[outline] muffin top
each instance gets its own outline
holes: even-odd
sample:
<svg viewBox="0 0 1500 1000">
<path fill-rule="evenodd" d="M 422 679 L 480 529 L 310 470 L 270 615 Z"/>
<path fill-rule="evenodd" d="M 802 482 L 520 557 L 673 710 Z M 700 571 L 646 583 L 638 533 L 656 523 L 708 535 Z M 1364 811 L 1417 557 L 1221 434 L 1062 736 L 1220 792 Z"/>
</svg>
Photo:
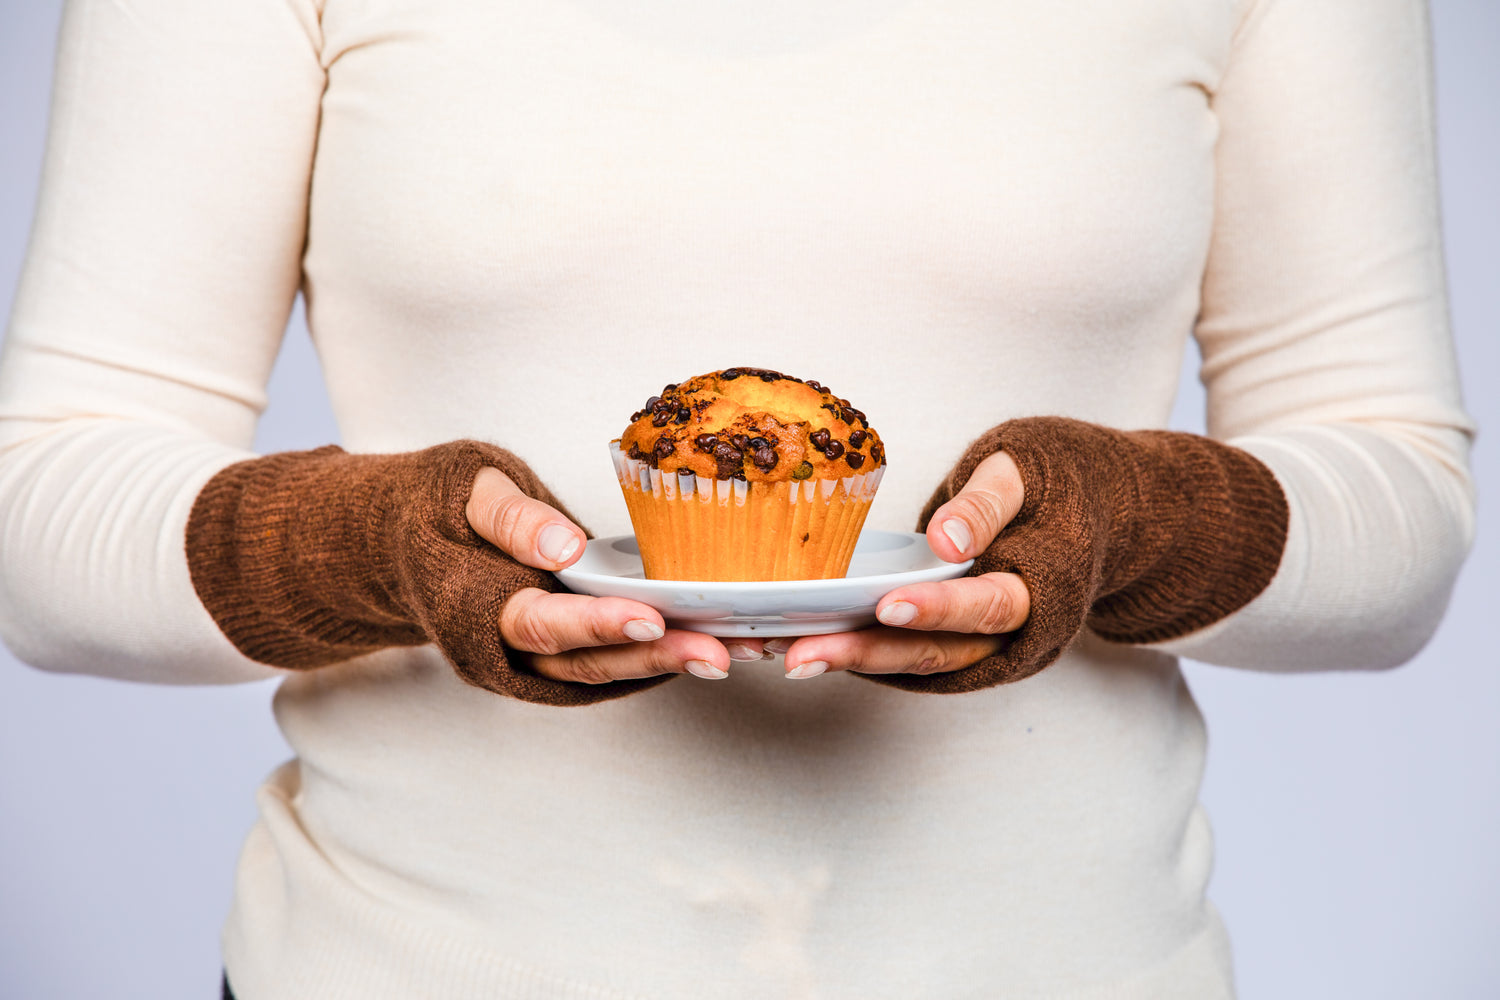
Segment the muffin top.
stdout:
<svg viewBox="0 0 1500 1000">
<path fill-rule="evenodd" d="M 667 472 L 687 470 L 708 478 L 771 481 L 842 478 L 871 470 L 885 463 L 884 446 L 863 413 L 819 384 L 765 369 L 737 367 L 698 376 L 667 386 L 634 414 L 619 442 L 624 454 Z"/>
</svg>

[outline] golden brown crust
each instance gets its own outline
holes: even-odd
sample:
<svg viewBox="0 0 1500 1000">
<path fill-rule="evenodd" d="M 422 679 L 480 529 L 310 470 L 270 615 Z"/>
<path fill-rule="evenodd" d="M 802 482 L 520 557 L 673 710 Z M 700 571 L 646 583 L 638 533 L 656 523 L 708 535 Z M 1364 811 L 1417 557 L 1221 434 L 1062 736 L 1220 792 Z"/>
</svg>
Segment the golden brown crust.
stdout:
<svg viewBox="0 0 1500 1000">
<path fill-rule="evenodd" d="M 885 464 L 884 443 L 868 423 L 864 413 L 819 384 L 765 369 L 740 367 L 704 374 L 666 387 L 631 417 L 631 423 L 620 438 L 622 452 L 668 473 L 688 469 L 700 477 L 768 482 L 809 479 L 841 479 Z"/>
</svg>

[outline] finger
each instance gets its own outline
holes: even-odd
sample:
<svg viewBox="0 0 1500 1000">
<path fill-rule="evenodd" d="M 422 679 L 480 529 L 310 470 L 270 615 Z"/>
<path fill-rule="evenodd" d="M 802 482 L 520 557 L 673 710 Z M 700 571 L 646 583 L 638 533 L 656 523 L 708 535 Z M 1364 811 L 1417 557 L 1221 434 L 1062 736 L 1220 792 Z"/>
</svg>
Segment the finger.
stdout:
<svg viewBox="0 0 1500 1000">
<path fill-rule="evenodd" d="M 908 629 L 994 634 L 1013 631 L 1021 627 L 1029 617 L 1030 595 L 1025 582 L 1014 573 L 989 573 L 978 576 L 940 582 L 917 584 L 900 588 L 884 596 L 877 607 L 876 616 L 883 624 Z"/>
<path fill-rule="evenodd" d="M 549 570 L 562 568 L 570 564 L 582 553 L 586 538 L 582 530 L 553 507 L 527 496 L 503 473 L 487 466 L 476 475 L 466 510 L 468 521 L 477 533 L 516 560 L 532 567 Z"/>
<path fill-rule="evenodd" d="M 788 679 L 803 679 L 844 670 L 868 673 L 891 673 L 904 672 L 926 674 L 946 672 L 969 666 L 999 650 L 1006 640 L 997 636 L 939 632 L 915 632 L 878 627 L 852 632 L 802 638 L 786 654 Z"/>
<path fill-rule="evenodd" d="M 775 654 L 768 647 L 768 643 L 763 640 L 755 639 L 720 639 L 731 659 L 738 661 L 758 661 L 764 659 L 772 658 Z"/>
<path fill-rule="evenodd" d="M 574 649 L 558 654 L 532 656 L 531 667 L 538 673 L 552 679 L 594 684 L 674 673 L 688 672 L 705 679 L 722 679 L 728 676 L 730 657 L 724 645 L 711 636 L 679 630 L 669 630 L 657 641 Z"/>
<path fill-rule="evenodd" d="M 536 588 L 526 588 L 513 595 L 505 604 L 501 613 L 501 635 L 508 645 L 526 652 L 556 654 L 583 647 L 653 641 L 662 638 L 666 631 L 662 617 L 656 610 L 642 603 L 615 597 L 597 598 L 574 594 L 551 594 Z M 735 639 L 723 642 L 731 660 L 758 661 L 766 656 L 761 639 Z"/>
<path fill-rule="evenodd" d="M 950 562 L 963 561 L 986 549 L 1020 509 L 1024 495 L 1020 474 L 1012 458 L 1002 451 L 983 460 L 958 494 L 935 511 L 928 524 L 926 533 L 930 546 L 942 558 Z"/>
<path fill-rule="evenodd" d="M 652 641 L 662 638 L 667 629 L 659 612 L 645 604 L 618 597 L 596 598 L 578 594 L 548 593 L 537 588 L 523 588 L 507 600 L 502 608 L 500 626 L 502 638 L 514 648 L 533 653 L 557 653 L 581 647 Z"/>
</svg>

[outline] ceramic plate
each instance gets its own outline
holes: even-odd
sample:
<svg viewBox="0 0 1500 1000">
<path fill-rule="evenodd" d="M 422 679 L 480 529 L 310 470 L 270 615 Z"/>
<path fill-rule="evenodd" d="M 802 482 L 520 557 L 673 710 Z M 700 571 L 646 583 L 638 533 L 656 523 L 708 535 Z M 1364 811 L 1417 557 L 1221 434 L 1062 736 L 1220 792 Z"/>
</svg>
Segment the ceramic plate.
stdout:
<svg viewBox="0 0 1500 1000">
<path fill-rule="evenodd" d="M 823 634 L 862 628 L 876 623 L 874 611 L 880 598 L 897 587 L 913 583 L 944 580 L 962 576 L 973 562 L 946 563 L 933 553 L 922 534 L 865 529 L 858 540 L 847 576 L 841 579 L 779 582 L 688 582 L 645 579 L 635 537 L 630 535 L 591 540 L 577 563 L 555 575 L 572 591 L 595 596 L 618 596 L 640 601 L 659 610 L 670 626 L 723 637 L 740 636 L 772 637 Z"/>
</svg>

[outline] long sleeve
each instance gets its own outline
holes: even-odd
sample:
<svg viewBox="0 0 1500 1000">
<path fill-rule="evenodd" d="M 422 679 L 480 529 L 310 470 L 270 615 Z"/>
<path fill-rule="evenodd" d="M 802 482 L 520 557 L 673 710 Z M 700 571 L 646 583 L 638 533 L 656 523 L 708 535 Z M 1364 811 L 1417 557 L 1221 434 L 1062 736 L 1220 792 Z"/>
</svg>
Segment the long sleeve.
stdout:
<svg viewBox="0 0 1500 1000">
<path fill-rule="evenodd" d="M 63 24 L 43 188 L 25 270 L 0 361 L 0 634 L 19 657 L 46 669 L 181 683 L 224 682 L 273 675 L 233 650 L 194 595 L 183 551 L 183 530 L 195 496 L 216 471 L 247 456 L 268 377 L 299 282 L 307 202 L 324 76 L 318 57 L 318 12 L 303 0 L 216 5 L 166 0 L 113 3 L 79 1 L 69 5 Z"/>
<path fill-rule="evenodd" d="M 105 0 L 70 12 L 43 211 L 0 376 L 0 614 L 5 640 L 42 666 L 184 682 L 265 675 L 234 651 L 196 598 L 183 550 L 186 521 L 205 484 L 242 464 L 286 310 L 299 284 L 349 455 L 400 454 L 463 438 L 504 443 L 601 536 L 627 523 L 604 446 L 646 392 L 695 371 L 748 363 L 821 379 L 867 405 L 891 456 L 869 524 L 907 528 L 945 469 L 988 426 L 1044 413 L 1124 430 L 1163 427 L 1186 338 L 1196 325 L 1207 357 L 1214 434 L 1264 462 L 1288 501 L 1290 539 L 1264 592 L 1177 643 L 1205 660 L 1293 667 L 1382 663 L 1434 622 L 1470 529 L 1463 456 L 1468 430 L 1452 387 L 1437 263 L 1424 67 L 1416 0 L 1245 0 L 1071 4 L 781 4 L 755 14 L 777 47 L 754 49 L 722 5 L 540 3 L 265 0 Z M 1088 635 L 1034 679 L 955 698 L 916 698 L 837 673 L 800 685 L 747 662 L 725 684 L 684 681 L 573 713 L 466 688 L 426 644 L 284 676 L 274 709 L 296 759 L 263 787 L 223 942 L 229 978 L 242 997 L 455 995 L 698 996 L 707 980 L 734 992 L 1060 996 L 1229 995 L 1233 981 L 1221 923 L 1206 902 L 1212 835 L 1198 802 L 1204 723 L 1170 658 Z"/>
<path fill-rule="evenodd" d="M 1413 656 L 1436 627 L 1474 530 L 1467 453 L 1472 427 L 1462 408 L 1448 326 L 1439 228 L 1426 5 L 1410 0 L 1316 4 L 1252 0 L 1234 40 L 1227 71 L 1211 100 L 1219 124 L 1214 227 L 1196 335 L 1202 352 L 1209 432 L 1250 452 L 1271 468 L 1289 499 L 1290 525 L 1280 568 L 1267 590 L 1242 611 L 1205 630 L 1161 647 L 1206 662 L 1266 669 L 1346 669 L 1393 666 Z"/>
</svg>

